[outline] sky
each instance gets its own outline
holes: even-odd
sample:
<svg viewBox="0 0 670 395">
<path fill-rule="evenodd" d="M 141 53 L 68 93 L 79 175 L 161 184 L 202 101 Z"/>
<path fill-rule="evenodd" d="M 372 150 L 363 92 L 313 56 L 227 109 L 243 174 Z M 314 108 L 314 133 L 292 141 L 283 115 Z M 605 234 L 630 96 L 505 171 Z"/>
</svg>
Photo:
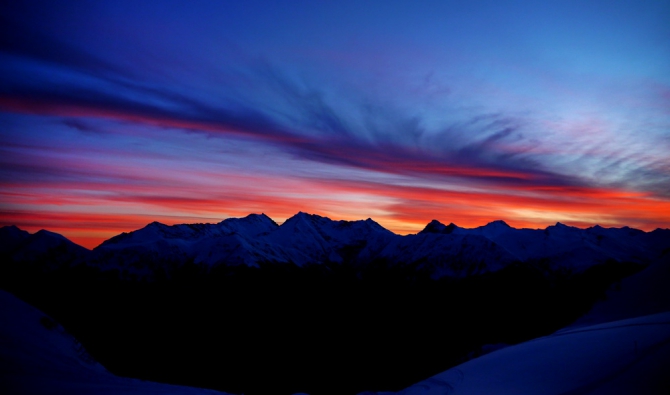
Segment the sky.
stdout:
<svg viewBox="0 0 670 395">
<path fill-rule="evenodd" d="M 137 229 L 154 220 L 165 223 L 207 223 L 263 212 L 279 223 L 300 211 L 346 220 L 371 218 L 398 234 L 417 233 L 432 219 L 472 228 L 500 218 L 515 227 L 541 228 L 560 222 L 575 226 L 636 227 L 647 231 L 670 226 L 670 1 L 310 1 L 25 1 L 0 4 L 0 225 L 16 225 L 31 232 L 47 228 L 89 248 L 116 234 Z"/>
</svg>

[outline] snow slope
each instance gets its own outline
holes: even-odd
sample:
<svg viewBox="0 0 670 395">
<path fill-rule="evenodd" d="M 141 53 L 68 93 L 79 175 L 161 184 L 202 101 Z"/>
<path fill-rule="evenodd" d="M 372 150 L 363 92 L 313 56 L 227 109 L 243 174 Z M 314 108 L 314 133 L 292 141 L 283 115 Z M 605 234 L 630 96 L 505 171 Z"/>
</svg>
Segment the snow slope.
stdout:
<svg viewBox="0 0 670 395">
<path fill-rule="evenodd" d="M 574 328 L 617 320 L 658 313 L 670 310 L 670 288 L 667 283 L 670 278 L 670 253 L 638 273 L 623 279 L 620 283 L 613 286 L 607 291 L 606 299 L 595 304 L 591 310 L 569 327 Z"/>
<path fill-rule="evenodd" d="M 398 393 L 398 395 L 469 394 L 525 395 L 538 394 L 574 395 L 637 394 L 670 394 L 670 290 L 667 286 L 667 280 L 670 276 L 670 256 L 664 254 L 643 271 L 621 281 L 620 285 L 609 290 L 607 299 L 596 304 L 591 311 L 571 325 L 548 336 L 498 350 L 462 364 L 416 384 Z"/>
<path fill-rule="evenodd" d="M 670 394 L 670 312 L 658 314 L 585 327 L 560 331 L 551 335 L 499 350 L 457 366 L 403 390 L 397 395 L 467 395 L 471 394 L 522 395 L 529 394 L 563 395 L 572 394 L 595 395 Z"/>
<path fill-rule="evenodd" d="M 78 341 L 71 336 L 59 325 L 49 317 L 5 291 L 0 291 L 0 394 L 67 394 L 71 395 L 86 394 L 125 394 L 134 395 L 155 394 L 214 395 L 223 393 L 215 391 L 156 383 L 114 376 L 89 356 Z"/>
</svg>

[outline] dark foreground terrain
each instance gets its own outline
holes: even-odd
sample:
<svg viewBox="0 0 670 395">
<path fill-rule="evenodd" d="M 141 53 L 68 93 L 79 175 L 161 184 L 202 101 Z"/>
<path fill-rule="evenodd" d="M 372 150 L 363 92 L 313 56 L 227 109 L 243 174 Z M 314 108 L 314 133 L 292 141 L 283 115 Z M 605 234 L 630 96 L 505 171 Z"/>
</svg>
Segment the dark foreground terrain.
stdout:
<svg viewBox="0 0 670 395">
<path fill-rule="evenodd" d="M 149 282 L 121 280 L 112 272 L 100 272 L 84 265 L 63 268 L 47 273 L 19 266 L 3 265 L 1 286 L 49 314 L 82 342 L 92 356 L 115 374 L 149 380 L 217 389 L 232 393 L 259 394 L 355 394 L 362 391 L 396 391 L 445 370 L 486 349 L 489 344 L 516 343 L 553 332 L 583 315 L 596 300 L 603 297 L 607 287 L 644 267 L 640 265 L 609 261 L 577 274 L 548 272 L 536 264 L 516 263 L 496 272 L 456 279 L 442 278 L 436 281 L 413 266 L 390 267 L 381 261 L 361 269 L 344 264 L 299 267 L 288 265 L 267 265 L 260 268 L 222 266 L 206 271 L 200 266 L 188 264 L 174 270 L 170 277 Z"/>
</svg>

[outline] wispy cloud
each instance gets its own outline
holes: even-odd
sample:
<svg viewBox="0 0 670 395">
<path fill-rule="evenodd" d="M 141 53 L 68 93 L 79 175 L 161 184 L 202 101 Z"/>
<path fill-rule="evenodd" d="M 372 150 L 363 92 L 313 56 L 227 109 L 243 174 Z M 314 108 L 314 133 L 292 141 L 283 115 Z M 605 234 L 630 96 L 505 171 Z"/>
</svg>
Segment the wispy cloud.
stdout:
<svg viewBox="0 0 670 395">
<path fill-rule="evenodd" d="M 94 213 L 110 205 L 130 229 L 138 223 L 137 206 L 158 216 L 215 217 L 265 211 L 280 220 L 299 210 L 352 219 L 376 215 L 393 230 L 409 232 L 435 217 L 474 226 L 501 217 L 518 226 L 546 225 L 556 218 L 572 218 L 573 224 L 598 222 L 652 227 L 670 223 L 667 206 L 670 196 L 667 82 L 648 70 L 629 78 L 591 75 L 578 65 L 563 66 L 540 56 L 546 48 L 521 54 L 519 47 L 491 46 L 479 30 L 468 30 L 479 38 L 430 34 L 428 41 L 387 42 L 373 24 L 351 27 L 374 34 L 346 40 L 333 35 L 335 43 L 294 35 L 293 25 L 273 17 L 273 34 L 251 34 L 247 27 L 219 23 L 218 18 L 196 7 L 167 30 L 153 29 L 164 21 L 158 16 L 148 31 L 139 21 L 154 10 L 142 4 L 118 26 L 118 16 L 107 15 L 111 6 L 81 5 L 82 16 L 91 11 L 100 21 L 83 23 L 80 15 L 45 3 L 42 14 L 16 3 L 5 6 L 0 21 L 0 165 L 2 222 L 37 220 L 31 212 Z M 445 26 L 425 17 L 426 29 L 439 31 Z M 332 36 L 313 28 L 320 40 Z M 274 35 L 288 41 L 266 43 Z M 182 23 L 199 20 L 197 29 Z M 574 47 L 552 41 L 557 49 Z M 412 38 L 423 36 L 407 29 Z"/>
<path fill-rule="evenodd" d="M 150 90 L 151 97 L 161 105 L 135 99 L 131 96 L 143 97 L 147 95 L 145 88 L 122 95 L 112 90 L 102 90 L 89 86 L 71 86 L 66 89 L 46 84 L 38 88 L 18 86 L 0 93 L 0 105 L 8 111 L 19 111 L 36 114 L 67 117 L 66 122 L 73 126 L 72 120 L 81 117 L 96 117 L 206 133 L 245 136 L 283 147 L 299 157 L 314 161 L 393 173 L 432 177 L 439 176 L 507 183 L 522 183 L 529 182 L 554 185 L 570 185 L 578 181 L 574 178 L 552 173 L 531 159 L 521 157 L 524 149 L 507 150 L 505 144 L 512 145 L 522 139 L 515 122 L 500 116 L 476 116 L 466 122 L 448 126 L 428 137 L 422 131 L 418 117 L 408 117 L 391 130 L 381 131 L 375 125 L 386 121 L 375 119 L 380 112 L 364 111 L 365 119 L 358 119 L 352 115 L 340 116 L 317 89 L 300 89 L 287 79 L 265 66 L 264 73 L 257 78 L 268 78 L 268 85 L 291 105 L 293 122 L 278 117 L 269 109 L 262 110 L 237 105 L 233 108 L 220 107 L 168 91 Z"/>
</svg>

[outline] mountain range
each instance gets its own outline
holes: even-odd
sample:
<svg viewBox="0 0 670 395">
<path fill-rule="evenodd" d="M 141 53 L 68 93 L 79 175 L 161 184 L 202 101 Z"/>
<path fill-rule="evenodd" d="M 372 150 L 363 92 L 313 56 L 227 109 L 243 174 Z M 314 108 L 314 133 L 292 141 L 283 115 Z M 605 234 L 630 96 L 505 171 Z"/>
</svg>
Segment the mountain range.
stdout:
<svg viewBox="0 0 670 395">
<path fill-rule="evenodd" d="M 542 229 L 516 229 L 499 220 L 471 230 L 433 220 L 419 234 L 397 235 L 371 220 L 337 221 L 300 212 L 279 225 L 264 214 L 228 219 L 216 224 L 186 224 L 170 226 L 154 222 L 138 230 L 112 237 L 91 251 L 45 229 L 32 234 L 13 226 L 0 228 L 0 287 L 33 306 L 1 291 L 0 385 L 25 393 L 147 393 L 199 393 L 197 389 L 156 384 L 152 381 L 254 395 L 308 393 L 314 395 L 381 394 L 578 393 L 582 394 L 629 393 L 639 387 L 644 393 L 665 394 L 670 385 L 663 377 L 670 353 L 668 276 L 670 272 L 670 229 L 647 232 L 630 228 L 577 228 L 559 224 Z"/>
<path fill-rule="evenodd" d="M 649 264 L 670 251 L 670 229 L 658 229 L 648 232 L 630 228 L 605 228 L 598 226 L 582 229 L 558 223 L 543 229 L 516 229 L 499 220 L 471 230 L 433 220 L 420 233 L 403 236 L 392 233 L 371 219 L 356 221 L 335 221 L 325 217 L 300 212 L 280 225 L 264 214 L 252 214 L 242 218 L 230 218 L 215 224 L 185 224 L 169 226 L 154 221 L 143 228 L 113 237 L 90 251 L 57 234 L 42 230 L 32 235 L 13 226 L 0 228 L 0 253 L 10 261 L 28 264 L 43 262 L 50 268 L 68 265 L 86 264 L 104 271 L 116 271 L 124 278 L 154 278 L 158 275 L 169 275 L 169 269 L 188 263 L 211 269 L 220 265 L 258 267 L 265 264 L 286 264 L 298 266 L 347 264 L 360 267 L 377 261 L 389 266 L 411 266 L 416 270 L 429 273 L 432 278 L 451 277 L 461 278 L 470 275 L 497 271 L 515 262 L 533 264 L 545 270 L 581 272 L 594 265 L 610 261 Z"/>
</svg>

